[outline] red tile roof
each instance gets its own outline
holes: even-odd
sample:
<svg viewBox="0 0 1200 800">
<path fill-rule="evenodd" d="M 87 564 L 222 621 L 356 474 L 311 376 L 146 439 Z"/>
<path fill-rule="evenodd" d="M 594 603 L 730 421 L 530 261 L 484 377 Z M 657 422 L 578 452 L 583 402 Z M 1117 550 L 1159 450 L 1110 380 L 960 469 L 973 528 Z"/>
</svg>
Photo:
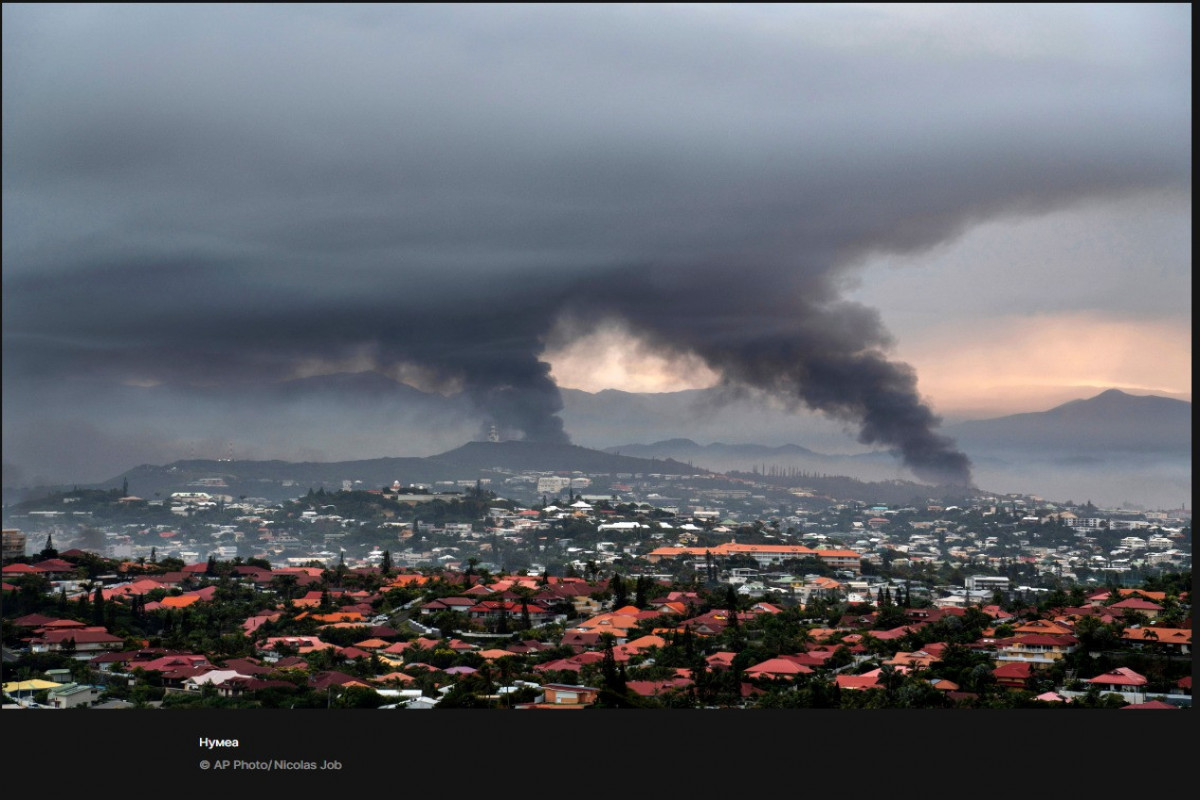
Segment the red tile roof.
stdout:
<svg viewBox="0 0 1200 800">
<path fill-rule="evenodd" d="M 835 677 L 835 683 L 840 689 L 857 690 L 870 689 L 879 687 L 878 676 L 874 674 L 860 675 L 852 675 L 840 674 Z"/>
<path fill-rule="evenodd" d="M 1147 678 L 1126 667 L 1120 667 L 1108 673 L 1091 678 L 1088 682 L 1094 684 L 1105 685 L 1142 686 L 1147 684 Z"/>
<path fill-rule="evenodd" d="M 1030 663 L 1026 662 L 1008 662 L 992 670 L 992 673 L 998 678 L 1021 679 L 1029 679 L 1032 675 L 1032 667 Z"/>
</svg>

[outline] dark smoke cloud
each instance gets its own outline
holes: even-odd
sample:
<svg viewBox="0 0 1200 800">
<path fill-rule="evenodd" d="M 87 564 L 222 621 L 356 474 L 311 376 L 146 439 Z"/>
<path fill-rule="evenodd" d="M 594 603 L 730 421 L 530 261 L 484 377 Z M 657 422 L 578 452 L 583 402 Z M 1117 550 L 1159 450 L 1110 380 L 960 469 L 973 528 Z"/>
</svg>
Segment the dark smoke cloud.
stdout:
<svg viewBox="0 0 1200 800">
<path fill-rule="evenodd" d="M 858 427 L 859 442 L 890 448 L 921 479 L 964 486 L 971 485 L 970 460 L 948 438 L 934 433 L 940 421 L 919 397 L 915 372 L 908 365 L 887 360 L 884 350 L 891 342 L 874 310 L 836 299 L 835 270 L 804 269 L 780 280 L 778 270 L 731 263 L 685 272 L 647 268 L 610 280 L 591 283 L 570 310 L 570 322 L 559 327 L 558 335 L 568 339 L 615 317 L 633 333 L 663 349 L 698 356 L 732 389 L 762 390 L 792 409 L 809 408 Z"/>
<path fill-rule="evenodd" d="M 881 19 L 879 10 L 811 6 L 703 10 L 680 7 L 454 6 L 56 6 L 4 5 L 4 457 L 16 466 L 42 443 L 67 442 L 67 427 L 39 426 L 21 454 L 9 441 L 53 406 L 80 425 L 103 426 L 110 407 L 67 385 L 167 385 L 199 414 L 215 391 L 244 401 L 227 409 L 232 428 L 279 382 L 339 371 L 419 376 L 430 386 L 469 397 L 478 431 L 565 443 L 560 397 L 541 355 L 547 342 L 616 319 L 654 347 L 700 356 L 731 388 L 750 388 L 851 423 L 864 443 L 893 448 L 921 478 L 968 483 L 969 468 L 918 395 L 913 371 L 887 357 L 891 341 L 874 311 L 843 301 L 856 267 L 871 253 L 921 252 L 986 219 L 1043 212 L 1094 197 L 1190 185 L 1190 8 L 1095 10 L 1075 12 L 1026 9 L 1027 19 L 967 8 L 923 21 Z"/>
</svg>

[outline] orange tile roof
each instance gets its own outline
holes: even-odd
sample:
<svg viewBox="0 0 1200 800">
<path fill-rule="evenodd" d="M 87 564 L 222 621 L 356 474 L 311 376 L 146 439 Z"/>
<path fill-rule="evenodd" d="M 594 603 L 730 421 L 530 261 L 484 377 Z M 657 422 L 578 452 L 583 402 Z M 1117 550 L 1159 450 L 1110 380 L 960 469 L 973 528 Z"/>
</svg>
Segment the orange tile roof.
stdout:
<svg viewBox="0 0 1200 800">
<path fill-rule="evenodd" d="M 323 614 L 318 614 L 312 615 L 313 619 L 323 622 L 328 622 L 332 623 L 341 622 L 351 622 L 360 621 L 364 619 L 363 615 L 359 612 L 353 611 L 351 612 L 334 612 Z"/>
<path fill-rule="evenodd" d="M 390 643 L 380 638 L 371 638 L 354 644 L 355 646 L 361 649 L 377 649 L 387 647 Z"/>
<path fill-rule="evenodd" d="M 201 600 L 200 596 L 192 595 L 182 595 L 178 596 L 170 596 L 164 597 L 161 601 L 161 605 L 170 608 L 183 608 Z"/>
<path fill-rule="evenodd" d="M 1113 604 L 1108 607 L 1113 608 L 1154 611 L 1158 611 L 1163 610 L 1163 606 L 1140 597 L 1134 596 Z"/>
<path fill-rule="evenodd" d="M 378 676 L 369 680 L 375 683 L 401 683 L 405 684 L 410 683 L 415 680 L 412 676 L 397 671 Z"/>
<path fill-rule="evenodd" d="M 1125 597 L 1138 596 L 1154 601 L 1161 601 L 1166 599 L 1166 592 L 1160 591 L 1151 591 L 1134 588 L 1122 588 L 1118 590 L 1121 596 Z"/>
<path fill-rule="evenodd" d="M 1191 645 L 1192 640 L 1192 630 L 1183 628 L 1169 628 L 1149 626 L 1134 628 L 1125 628 L 1121 638 L 1132 640 Z"/>
<path fill-rule="evenodd" d="M 491 661 L 506 657 L 515 657 L 519 654 L 506 650 L 493 648 L 491 649 L 479 651 L 478 654 L 486 660 Z"/>
<path fill-rule="evenodd" d="M 1072 634 L 1073 630 L 1070 626 L 1045 620 L 1035 620 L 1012 628 L 1016 635 L 1028 633 L 1059 635 L 1064 634 Z"/>
</svg>

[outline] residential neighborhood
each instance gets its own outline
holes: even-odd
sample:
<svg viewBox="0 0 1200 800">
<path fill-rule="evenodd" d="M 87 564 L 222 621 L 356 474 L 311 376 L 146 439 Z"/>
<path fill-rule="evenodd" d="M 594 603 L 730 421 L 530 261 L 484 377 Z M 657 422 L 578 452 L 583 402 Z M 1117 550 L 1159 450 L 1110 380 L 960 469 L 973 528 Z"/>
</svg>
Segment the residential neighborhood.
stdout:
<svg viewBox="0 0 1200 800">
<path fill-rule="evenodd" d="M 743 477 L 744 495 L 715 496 L 676 485 L 680 499 L 659 505 L 646 498 L 577 493 L 568 481 L 539 503 L 520 503 L 475 484 L 450 493 L 397 485 L 370 491 L 311 492 L 283 504 L 186 495 L 151 504 L 124 491 L 74 491 L 5 510 L 3 707 L 10 709 L 357 708 L 361 709 L 812 708 L 1191 708 L 1190 513 L 1129 513 L 1023 497 L 972 496 L 958 501 L 866 502 L 774 489 Z M 754 501 L 758 517 L 719 503 Z M 44 513 L 57 507 L 87 512 L 74 518 Z"/>
</svg>

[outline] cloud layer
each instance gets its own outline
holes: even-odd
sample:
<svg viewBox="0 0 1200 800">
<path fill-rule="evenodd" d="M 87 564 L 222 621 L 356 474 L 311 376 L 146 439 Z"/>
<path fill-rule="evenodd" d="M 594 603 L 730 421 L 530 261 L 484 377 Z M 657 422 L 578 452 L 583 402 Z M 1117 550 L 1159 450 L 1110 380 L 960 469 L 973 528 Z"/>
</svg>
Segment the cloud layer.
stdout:
<svg viewBox="0 0 1200 800">
<path fill-rule="evenodd" d="M 4 6 L 4 293 L 5 437 L 40 405 L 27 386 L 52 391 L 65 376 L 145 385 L 253 387 L 347 364 L 461 390 L 504 435 L 567 442 L 545 349 L 614 323 L 657 352 L 702 360 L 731 390 L 754 389 L 855 424 L 862 442 L 895 449 L 919 478 L 966 484 L 970 468 L 918 393 L 915 371 L 889 355 L 894 342 L 874 309 L 846 299 L 855 271 L 872 255 L 922 253 L 985 220 L 1040 213 L 1094 198 L 1151 190 L 1190 191 L 1190 8 L 1183 6 L 924 9 L 809 6 L 85 6 Z"/>
</svg>

